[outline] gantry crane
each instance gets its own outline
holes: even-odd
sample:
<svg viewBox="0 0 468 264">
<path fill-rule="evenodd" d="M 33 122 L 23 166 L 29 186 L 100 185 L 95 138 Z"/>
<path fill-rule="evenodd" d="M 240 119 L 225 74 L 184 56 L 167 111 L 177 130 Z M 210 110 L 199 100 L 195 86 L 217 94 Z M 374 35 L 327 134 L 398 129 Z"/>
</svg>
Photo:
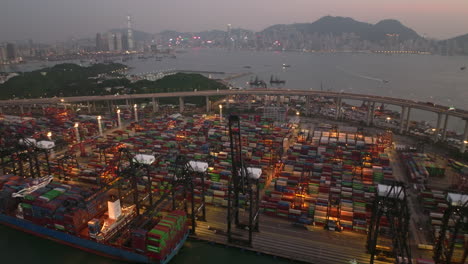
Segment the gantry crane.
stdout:
<svg viewBox="0 0 468 264">
<path fill-rule="evenodd" d="M 367 242 L 367 250 L 371 255 L 370 264 L 373 264 L 376 253 L 378 239 L 381 231 L 380 229 L 383 217 L 387 220 L 391 238 L 393 255 L 397 264 L 410 264 L 412 263 L 410 246 L 408 242 L 410 217 L 404 183 L 399 182 L 395 182 L 391 185 L 387 185 L 379 184 L 377 190 L 377 194 L 374 201 L 371 222 L 369 228 Z"/>
<path fill-rule="evenodd" d="M 445 210 L 439 235 L 436 241 L 436 245 L 434 249 L 434 260 L 436 264 L 448 264 L 457 263 L 464 264 L 467 258 L 468 248 L 465 237 L 468 232 L 468 195 L 457 194 L 453 193 L 448 193 L 447 198 L 449 205 L 447 209 Z M 464 242 L 462 255 L 459 260 L 454 258 L 454 248 L 458 237 Z"/>
<path fill-rule="evenodd" d="M 235 115 L 231 115 L 228 120 L 230 143 L 230 148 L 232 164 L 232 174 L 228 184 L 227 233 L 229 243 L 237 243 L 249 246 L 252 246 L 253 231 L 259 231 L 259 207 L 260 193 L 258 179 L 261 173 L 259 174 L 254 171 L 253 168 L 247 168 L 242 156 L 241 130 L 239 117 Z M 248 204 L 244 205 L 248 208 L 249 215 L 248 218 L 248 223 L 241 223 L 239 214 L 240 204 L 240 194 L 246 195 L 248 198 Z M 237 228 L 247 229 L 249 234 L 248 240 L 242 239 L 235 237 L 232 231 L 232 221 Z"/>
</svg>

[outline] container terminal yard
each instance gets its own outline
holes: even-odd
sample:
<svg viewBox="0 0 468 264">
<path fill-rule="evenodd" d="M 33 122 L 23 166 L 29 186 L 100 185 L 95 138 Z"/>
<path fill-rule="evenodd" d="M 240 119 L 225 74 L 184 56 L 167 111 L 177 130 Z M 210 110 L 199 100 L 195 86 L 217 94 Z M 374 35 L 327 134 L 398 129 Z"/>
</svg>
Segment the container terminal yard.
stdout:
<svg viewBox="0 0 468 264">
<path fill-rule="evenodd" d="M 358 97 L 368 102 L 358 107 L 344 104 L 344 100 L 359 98 L 351 94 L 335 94 L 329 99 L 322 95 L 315 99 L 294 91 L 283 91 L 283 95 L 249 94 L 237 91 L 209 92 L 195 94 L 208 98 L 205 107 L 184 104 L 183 97 L 196 95 L 178 94 L 180 106 L 158 105 L 156 96 L 107 98 L 59 98 L 1 101 L 0 223 L 97 254 L 132 262 L 149 263 L 167 263 L 179 251 L 187 238 L 201 240 L 300 262 L 315 263 L 467 263 L 468 165 L 447 157 L 430 144 L 421 144 L 420 137 L 441 141 L 451 137 L 458 140 L 451 145 L 464 153 L 468 128 L 461 137 L 447 131 L 447 117 L 467 118 L 466 111 L 401 100 L 402 113 L 376 108 L 375 101 L 387 104 L 396 102 L 386 98 Z M 411 107 L 437 112 L 437 125 L 435 130 L 409 120 Z M 219 96 L 210 102 L 208 96 Z"/>
</svg>

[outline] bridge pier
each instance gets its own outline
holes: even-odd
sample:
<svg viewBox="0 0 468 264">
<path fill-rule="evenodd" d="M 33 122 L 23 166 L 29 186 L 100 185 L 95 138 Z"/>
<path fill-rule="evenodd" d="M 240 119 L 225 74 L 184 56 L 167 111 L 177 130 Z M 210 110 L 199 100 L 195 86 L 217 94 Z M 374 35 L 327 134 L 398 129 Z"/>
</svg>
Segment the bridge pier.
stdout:
<svg viewBox="0 0 468 264">
<path fill-rule="evenodd" d="M 281 97 L 280 96 L 276 96 L 277 106 L 280 106 L 281 104 Z"/>
<path fill-rule="evenodd" d="M 410 122 L 410 117 L 411 107 L 408 106 L 406 116 L 406 125 L 405 132 L 407 133 L 409 132 Z"/>
<path fill-rule="evenodd" d="M 89 101 L 86 102 L 87 106 L 87 113 L 90 114 L 91 112 L 91 105 Z"/>
<path fill-rule="evenodd" d="M 404 124 L 404 120 L 406 119 L 404 119 L 407 109 L 407 107 L 406 106 L 402 106 L 402 109 L 400 118 L 400 122 L 399 133 L 402 134 L 403 132 Z"/>
<path fill-rule="evenodd" d="M 129 99 L 125 99 L 125 103 L 127 107 L 128 106 L 131 105 L 129 103 Z"/>
<path fill-rule="evenodd" d="M 447 128 L 449 116 L 447 113 L 445 116 L 443 127 L 442 136 L 442 141 L 445 141 L 446 139 L 447 132 Z"/>
<path fill-rule="evenodd" d="M 437 142 L 438 140 L 438 136 L 441 124 L 442 118 L 442 113 L 438 113 L 437 122 L 434 132 L 433 139 L 434 142 Z"/>
<path fill-rule="evenodd" d="M 304 113 L 308 116 L 312 114 L 310 112 L 311 106 L 311 98 L 310 96 L 306 96 L 305 112 L 307 113 Z"/>
<path fill-rule="evenodd" d="M 337 98 L 336 101 L 336 107 L 335 120 L 339 120 L 341 116 L 341 104 L 342 106 L 341 98 Z"/>
<path fill-rule="evenodd" d="M 211 109 L 211 103 L 208 96 L 205 97 L 206 105 L 206 112 L 209 113 Z"/>
<path fill-rule="evenodd" d="M 227 96 L 225 100 L 227 101 L 225 101 L 226 105 L 225 103 L 227 109 L 228 108 L 230 107 L 230 98 L 232 97 L 228 96 Z"/>
<path fill-rule="evenodd" d="M 248 96 L 247 98 L 248 110 L 251 110 L 252 106 L 252 100 L 253 100 L 251 96 Z"/>
<path fill-rule="evenodd" d="M 179 111 L 181 114 L 184 110 L 184 99 L 183 97 L 179 97 Z"/>
<path fill-rule="evenodd" d="M 20 108 L 21 115 L 22 114 L 24 114 L 24 107 L 21 103 Z"/>
<path fill-rule="evenodd" d="M 375 106 L 375 102 L 370 103 L 370 100 L 368 103 L 367 122 L 367 126 L 371 126 L 369 125 L 373 124 L 374 118 Z"/>
<path fill-rule="evenodd" d="M 468 144 L 468 119 L 466 120 L 465 121 L 465 127 L 463 136 L 460 149 L 460 152 L 463 153 L 466 151 L 466 148 Z"/>
<path fill-rule="evenodd" d="M 155 100 L 157 99 L 153 97 L 152 100 L 153 113 L 156 113 L 159 109 L 159 104 L 157 100 Z"/>
</svg>

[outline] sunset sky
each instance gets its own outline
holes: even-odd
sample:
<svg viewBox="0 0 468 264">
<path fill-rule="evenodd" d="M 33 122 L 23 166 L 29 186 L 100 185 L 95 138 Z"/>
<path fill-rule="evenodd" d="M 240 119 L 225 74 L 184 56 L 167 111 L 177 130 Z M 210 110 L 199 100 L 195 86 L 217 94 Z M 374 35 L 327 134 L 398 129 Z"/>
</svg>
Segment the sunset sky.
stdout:
<svg viewBox="0 0 468 264">
<path fill-rule="evenodd" d="M 259 31 L 272 24 L 285 24 L 299 22 L 312 22 L 326 15 L 351 17 L 360 21 L 371 23 L 390 18 L 399 20 L 405 25 L 416 30 L 419 34 L 440 39 L 452 37 L 468 33 L 468 0 L 301 0 L 133 0 L 1 0 L 0 5 L 0 41 L 23 40 L 30 38 L 34 40 L 52 42 L 74 37 L 92 37 L 98 32 L 103 32 L 113 28 L 126 27 L 126 14 L 131 14 L 134 18 L 135 29 L 153 33 L 168 29 L 182 31 L 198 31 L 214 29 L 225 29 L 228 23 L 232 24 L 233 28 L 240 27 Z"/>
</svg>

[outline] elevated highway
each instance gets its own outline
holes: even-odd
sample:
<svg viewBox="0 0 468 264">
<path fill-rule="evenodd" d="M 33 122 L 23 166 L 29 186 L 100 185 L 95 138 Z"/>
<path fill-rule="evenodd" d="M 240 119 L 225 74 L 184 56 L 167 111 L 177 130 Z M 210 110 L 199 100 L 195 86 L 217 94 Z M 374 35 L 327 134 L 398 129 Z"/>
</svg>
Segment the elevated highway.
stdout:
<svg viewBox="0 0 468 264">
<path fill-rule="evenodd" d="M 206 97 L 207 105 L 207 110 L 209 106 L 209 97 L 214 96 L 234 96 L 239 95 L 262 96 L 303 96 L 308 99 L 316 97 L 323 97 L 335 99 L 337 108 L 335 119 L 341 118 L 341 106 L 342 100 L 352 100 L 363 101 L 371 103 L 367 116 L 367 125 L 371 124 L 373 120 L 373 112 L 375 107 L 375 103 L 382 103 L 388 105 L 400 106 L 402 109 L 400 123 L 400 132 L 408 131 L 410 122 L 410 112 L 413 108 L 438 114 L 436 129 L 434 133 L 434 140 L 436 141 L 438 137 L 440 128 L 443 132 L 442 138 L 445 139 L 445 134 L 449 117 L 453 117 L 460 118 L 465 121 L 464 141 L 468 141 L 468 111 L 460 109 L 451 109 L 447 106 L 438 105 L 426 102 L 420 102 L 406 99 L 382 96 L 363 94 L 345 93 L 325 91 L 282 89 L 252 89 L 250 90 L 219 90 L 197 91 L 165 93 L 133 94 L 118 95 L 88 96 L 64 97 L 7 100 L 0 100 L 0 108 L 4 106 L 19 106 L 22 110 L 24 106 L 30 106 L 58 104 L 63 103 L 77 104 L 78 103 L 107 102 L 112 104 L 113 101 L 122 100 L 148 99 L 152 100 L 154 111 L 156 111 L 157 99 L 162 98 L 179 98 L 179 108 L 180 112 L 184 112 L 184 98 L 188 97 L 201 96 Z M 461 151 L 465 151 L 466 143 L 462 142 Z"/>
</svg>

